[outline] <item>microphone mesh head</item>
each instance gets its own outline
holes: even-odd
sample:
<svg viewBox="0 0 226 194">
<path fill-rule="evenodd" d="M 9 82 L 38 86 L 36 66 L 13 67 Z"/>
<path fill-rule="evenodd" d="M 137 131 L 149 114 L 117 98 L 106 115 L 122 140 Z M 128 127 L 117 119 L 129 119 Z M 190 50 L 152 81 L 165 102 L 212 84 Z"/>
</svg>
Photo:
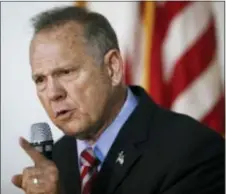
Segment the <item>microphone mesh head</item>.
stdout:
<svg viewBox="0 0 226 194">
<path fill-rule="evenodd" d="M 31 126 L 30 142 L 33 143 L 38 143 L 47 141 L 51 141 L 53 140 L 51 130 L 48 124 L 43 122 L 44 123 L 36 123 Z"/>
</svg>

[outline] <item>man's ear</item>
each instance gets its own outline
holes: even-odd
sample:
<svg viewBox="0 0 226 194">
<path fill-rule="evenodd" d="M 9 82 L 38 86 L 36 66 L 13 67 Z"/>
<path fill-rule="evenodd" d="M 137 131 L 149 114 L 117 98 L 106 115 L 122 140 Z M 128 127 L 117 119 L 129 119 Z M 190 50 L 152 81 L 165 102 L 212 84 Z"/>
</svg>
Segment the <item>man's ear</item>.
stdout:
<svg viewBox="0 0 226 194">
<path fill-rule="evenodd" d="M 112 83 L 113 86 L 115 86 L 117 85 L 123 81 L 123 61 L 122 57 L 120 53 L 117 49 L 112 49 L 105 54 L 104 59 L 104 63 L 110 79 Z"/>
</svg>

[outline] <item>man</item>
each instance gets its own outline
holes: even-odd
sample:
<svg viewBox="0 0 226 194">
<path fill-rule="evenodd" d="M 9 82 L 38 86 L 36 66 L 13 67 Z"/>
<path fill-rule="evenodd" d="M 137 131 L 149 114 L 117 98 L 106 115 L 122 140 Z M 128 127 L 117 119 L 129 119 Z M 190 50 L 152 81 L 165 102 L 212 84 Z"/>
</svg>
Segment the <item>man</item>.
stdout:
<svg viewBox="0 0 226 194">
<path fill-rule="evenodd" d="M 170 194 L 224 194 L 224 141 L 218 134 L 185 115 L 180 115 L 164 109 L 155 104 L 143 89 L 137 86 L 126 86 L 123 81 L 123 62 L 115 33 L 108 21 L 100 14 L 89 12 L 82 8 L 74 7 L 67 7 L 52 10 L 42 13 L 33 19 L 35 31 L 30 48 L 30 60 L 32 72 L 32 77 L 36 85 L 37 94 L 44 108 L 55 125 L 66 134 L 54 145 L 53 156 L 53 161 L 49 161 L 31 147 L 27 141 L 21 138 L 20 143 L 22 147 L 33 160 L 36 166 L 24 168 L 23 174 L 14 176 L 12 181 L 18 187 L 22 189 L 28 194 L 109 194 L 155 194 L 159 193 Z"/>
</svg>

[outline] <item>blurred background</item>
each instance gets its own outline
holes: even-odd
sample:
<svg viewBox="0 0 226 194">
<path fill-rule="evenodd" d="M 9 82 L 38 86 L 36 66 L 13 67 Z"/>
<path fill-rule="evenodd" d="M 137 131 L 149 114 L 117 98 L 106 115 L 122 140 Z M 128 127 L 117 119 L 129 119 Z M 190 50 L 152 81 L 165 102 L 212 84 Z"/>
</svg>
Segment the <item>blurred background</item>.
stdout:
<svg viewBox="0 0 226 194">
<path fill-rule="evenodd" d="M 32 164 L 31 160 L 27 157 L 18 144 L 18 139 L 21 135 L 29 139 L 29 132 L 31 124 L 37 122 L 48 122 L 52 129 L 53 135 L 55 140 L 61 137 L 61 133 L 50 121 L 40 104 L 36 96 L 35 87 L 32 82 L 28 54 L 29 44 L 33 31 L 29 20 L 36 14 L 50 8 L 71 5 L 78 5 L 103 14 L 111 23 L 117 34 L 121 51 L 125 62 L 125 81 L 129 84 L 135 84 L 142 85 L 157 103 L 167 108 L 178 112 L 187 114 L 209 126 L 214 130 L 223 135 L 225 130 L 224 125 L 225 118 L 224 111 L 225 105 L 224 90 L 224 24 L 225 26 L 224 15 L 225 2 L 166 2 L 162 1 L 156 2 L 55 2 L 51 1 L 45 2 L 6 2 L 1 2 L 1 110 L 1 194 L 18 194 L 23 193 L 11 184 L 11 177 L 15 174 L 21 172 L 24 167 Z"/>
</svg>

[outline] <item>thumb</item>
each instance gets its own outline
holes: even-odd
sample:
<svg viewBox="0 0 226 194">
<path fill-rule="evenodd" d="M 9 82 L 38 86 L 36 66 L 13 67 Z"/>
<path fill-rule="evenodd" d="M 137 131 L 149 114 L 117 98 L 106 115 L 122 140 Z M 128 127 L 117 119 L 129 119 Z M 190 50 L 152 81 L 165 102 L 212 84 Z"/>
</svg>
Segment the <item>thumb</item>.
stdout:
<svg viewBox="0 0 226 194">
<path fill-rule="evenodd" d="M 28 154 L 35 164 L 36 165 L 38 165 L 42 163 L 43 162 L 47 161 L 47 159 L 39 152 L 33 147 L 30 144 L 27 140 L 22 137 L 20 139 L 20 145 L 27 154 Z"/>
<path fill-rule="evenodd" d="M 14 175 L 12 178 L 12 182 L 16 187 L 21 188 L 22 188 L 22 175 L 20 174 L 16 174 L 18 175 Z"/>
</svg>

